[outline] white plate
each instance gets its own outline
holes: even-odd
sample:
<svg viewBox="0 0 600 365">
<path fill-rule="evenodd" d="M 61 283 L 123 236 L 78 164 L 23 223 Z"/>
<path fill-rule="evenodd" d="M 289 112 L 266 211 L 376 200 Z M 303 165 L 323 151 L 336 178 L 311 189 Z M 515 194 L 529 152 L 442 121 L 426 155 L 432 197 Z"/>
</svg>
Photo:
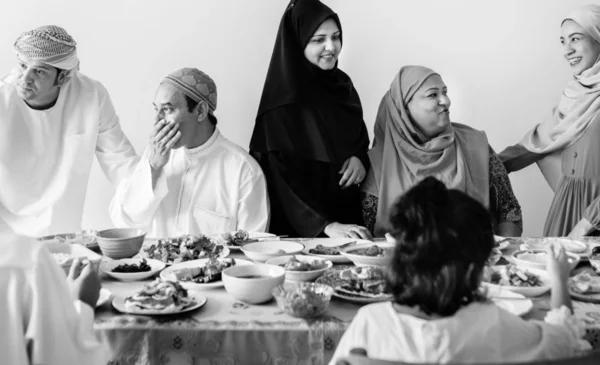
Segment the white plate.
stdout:
<svg viewBox="0 0 600 365">
<path fill-rule="evenodd" d="M 517 316 L 523 316 L 533 309 L 533 302 L 522 295 L 511 291 L 505 290 L 497 286 L 495 288 L 491 287 L 485 283 L 483 285 L 488 287 L 488 296 L 495 305 Z"/>
<path fill-rule="evenodd" d="M 500 249 L 498 250 L 503 250 L 507 248 L 510 244 L 510 242 L 509 240 L 505 240 L 507 241 L 500 242 L 498 246 L 496 248 Z M 494 235 L 494 238 L 496 242 L 507 239 L 505 237 Z"/>
<path fill-rule="evenodd" d="M 540 249 L 545 250 L 550 242 L 554 242 L 560 244 L 564 247 L 566 251 L 577 254 L 582 254 L 588 250 L 588 245 L 584 242 L 564 237 L 546 237 L 544 238 L 532 238 L 525 240 L 524 244 L 527 249 L 537 250 Z"/>
<path fill-rule="evenodd" d="M 149 238 L 146 238 L 142 247 L 142 248 L 138 254 L 133 257 L 136 258 L 144 258 L 148 259 L 148 255 L 146 251 L 144 250 L 154 244 L 158 244 L 158 239 L 153 238 L 147 239 Z M 219 253 L 218 257 L 227 257 L 231 252 L 228 246 L 224 246 L 220 245 L 222 247 L 222 251 Z M 168 262 L 164 264 L 168 265 L 166 266 L 172 265 L 178 263 Z M 200 257 L 202 258 L 197 258 L 199 259 L 203 259 L 207 257 Z M 190 260 L 188 261 L 192 261 L 194 260 Z"/>
<path fill-rule="evenodd" d="M 373 244 L 373 242 L 368 240 L 347 238 L 316 238 L 309 240 L 303 240 L 302 243 L 306 246 L 302 253 L 310 255 L 321 257 L 331 261 L 335 264 L 344 263 L 351 263 L 352 261 L 348 258 L 340 254 L 338 255 L 327 255 L 315 254 L 309 253 L 309 250 L 315 247 L 320 244 L 326 247 L 340 246 L 347 243 L 352 242 L 356 242 L 356 244 L 360 244 L 365 243 Z"/>
<path fill-rule="evenodd" d="M 124 264 L 138 264 L 143 260 L 140 258 L 132 258 L 128 259 L 123 259 L 107 261 L 103 261 L 101 264 L 101 269 L 108 275 L 116 279 L 123 281 L 134 281 L 143 280 L 150 277 L 154 275 L 160 271 L 165 268 L 166 264 L 161 261 L 152 259 L 146 259 L 147 263 L 151 268 L 151 271 L 129 273 L 113 272 L 112 270 L 118 266 Z"/>
<path fill-rule="evenodd" d="M 129 310 L 125 306 L 125 297 L 115 297 L 112 302 L 113 307 L 118 311 L 122 313 L 132 314 L 151 315 L 167 315 L 178 314 L 188 312 L 196 309 L 201 307 L 206 304 L 207 298 L 199 293 L 195 292 L 188 291 L 188 296 L 193 299 L 193 303 L 190 305 L 182 309 L 174 311 L 169 311 L 167 312 L 155 310 L 143 310 L 138 308 Z"/>
<path fill-rule="evenodd" d="M 520 270 L 527 271 L 540 277 L 541 282 L 542 281 L 543 285 L 539 287 L 529 287 L 507 286 L 499 285 L 486 282 L 485 283 L 488 288 L 492 288 L 492 290 L 500 290 L 504 289 L 516 293 L 521 294 L 527 297 L 534 297 L 542 295 L 550 290 L 550 283 L 547 271 L 538 269 L 530 268 L 519 268 Z M 491 266 L 496 271 L 501 270 L 505 267 L 501 266 Z"/>
<path fill-rule="evenodd" d="M 111 292 L 108 289 L 102 288 L 101 287 L 98 300 L 96 304 L 96 308 L 97 308 L 107 303 L 111 296 Z"/>
<path fill-rule="evenodd" d="M 299 261 L 312 264 L 319 262 L 325 265 L 323 268 L 309 271 L 298 271 L 286 270 L 285 278 L 289 281 L 313 281 L 320 276 L 333 266 L 332 262 L 329 260 L 314 256 L 298 255 L 290 255 L 286 256 L 281 256 L 270 259 L 266 261 L 266 264 L 279 266 L 285 264 L 292 258 L 294 258 Z"/>
<path fill-rule="evenodd" d="M 164 280 L 168 280 L 168 274 L 176 270 L 184 268 L 197 267 L 201 267 L 205 265 L 208 259 L 201 259 L 197 260 L 188 261 L 172 265 L 161 272 L 160 277 Z M 199 283 L 184 281 L 179 280 L 178 282 L 185 288 L 190 290 L 205 289 L 220 287 L 224 286 L 222 280 L 220 280 L 208 283 Z M 251 265 L 255 263 L 247 260 L 239 259 L 235 259 L 236 265 Z"/>
<path fill-rule="evenodd" d="M 376 298 L 371 298 L 336 292 L 335 287 L 343 284 L 345 280 L 340 278 L 339 274 L 340 270 L 335 270 L 327 273 L 320 277 L 316 279 L 316 283 L 327 285 L 334 288 L 333 295 L 334 296 L 347 301 L 363 304 L 379 302 L 389 301 L 393 299 L 393 295 L 390 294 Z"/>
</svg>

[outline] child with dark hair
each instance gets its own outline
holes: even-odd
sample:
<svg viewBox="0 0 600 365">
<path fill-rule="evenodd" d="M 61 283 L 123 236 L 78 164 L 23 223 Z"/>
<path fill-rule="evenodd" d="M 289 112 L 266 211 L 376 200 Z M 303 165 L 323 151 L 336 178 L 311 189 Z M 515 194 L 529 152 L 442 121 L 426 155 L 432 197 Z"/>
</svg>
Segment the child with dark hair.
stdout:
<svg viewBox="0 0 600 365">
<path fill-rule="evenodd" d="M 585 332 L 583 327 L 573 315 L 566 283 L 569 275 L 569 265 L 563 248 L 551 246 L 548 250 L 548 270 L 552 288 L 552 309 L 543 321 L 526 321 L 508 312 L 489 301 L 480 287 L 483 270 L 492 251 L 494 242 L 491 216 L 483 205 L 459 190 L 448 190 L 444 184 L 432 177 L 428 177 L 411 189 L 394 203 L 389 219 L 390 231 L 397 243 L 387 280 L 389 288 L 394 296 L 394 301 L 368 305 L 360 309 L 344 335 L 330 364 L 335 364 L 338 359 L 348 355 L 353 348 L 361 348 L 367 351 L 369 357 L 387 360 L 420 363 L 473 362 L 515 362 L 568 357 L 591 347 L 582 337 Z"/>
</svg>

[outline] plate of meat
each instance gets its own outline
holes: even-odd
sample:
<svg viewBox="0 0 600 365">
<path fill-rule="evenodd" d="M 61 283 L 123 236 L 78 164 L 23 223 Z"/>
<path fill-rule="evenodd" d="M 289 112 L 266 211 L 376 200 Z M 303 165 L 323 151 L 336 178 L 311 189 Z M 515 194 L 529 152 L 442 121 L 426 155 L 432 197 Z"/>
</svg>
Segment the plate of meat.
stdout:
<svg viewBox="0 0 600 365">
<path fill-rule="evenodd" d="M 384 274 L 382 268 L 372 266 L 366 267 L 354 267 L 341 270 L 330 270 L 316 280 L 316 282 L 330 286 L 334 289 L 333 295 L 341 299 L 357 303 L 371 303 L 391 300 L 394 296 L 387 291 Z"/>
<path fill-rule="evenodd" d="M 161 272 L 160 277 L 165 280 L 178 281 L 184 288 L 191 289 L 203 289 L 221 287 L 224 285 L 221 279 L 221 272 L 227 268 L 238 265 L 250 265 L 254 263 L 243 259 L 223 258 L 216 258 L 202 259 L 183 262 L 171 266 Z"/>
<path fill-rule="evenodd" d="M 341 251 L 356 244 L 368 243 L 372 245 L 372 242 L 367 240 L 348 238 L 317 238 L 309 240 L 302 241 L 305 246 L 303 253 L 305 254 L 317 256 L 324 258 L 335 264 L 352 262 L 350 259 L 342 255 Z"/>
</svg>

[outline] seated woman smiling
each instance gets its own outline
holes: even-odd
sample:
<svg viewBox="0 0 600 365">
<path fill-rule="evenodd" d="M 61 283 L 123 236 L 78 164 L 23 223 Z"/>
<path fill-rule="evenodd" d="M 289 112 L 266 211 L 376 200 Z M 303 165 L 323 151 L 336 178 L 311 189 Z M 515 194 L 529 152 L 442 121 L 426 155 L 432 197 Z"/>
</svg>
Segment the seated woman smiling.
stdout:
<svg viewBox="0 0 600 365">
<path fill-rule="evenodd" d="M 399 72 L 381 102 L 375 122 L 373 148 L 368 152 L 371 166 L 361 187 L 363 192 L 363 214 L 366 226 L 379 238 L 386 233 L 384 228 L 393 201 L 419 181 L 428 176 L 436 177 L 445 183 L 447 187 L 461 190 L 477 200 L 493 212 L 496 234 L 503 236 L 520 236 L 522 232 L 521 209 L 515 197 L 504 166 L 489 145 L 484 133 L 464 125 L 450 122 L 450 100 L 447 94 L 447 88 L 440 75 L 430 69 L 420 66 L 404 66 Z"/>
<path fill-rule="evenodd" d="M 545 321 L 526 321 L 497 306 L 487 299 L 480 287 L 483 269 L 492 250 L 494 241 L 490 216 L 484 206 L 461 191 L 447 189 L 444 184 L 432 177 L 428 177 L 407 192 L 391 208 L 390 231 L 397 243 L 387 277 L 388 288 L 394 297 L 393 301 L 367 305 L 360 309 L 343 336 L 330 363 L 335 365 L 338 360 L 349 355 L 352 349 L 363 348 L 370 358 L 411 363 L 479 363 L 520 362 L 573 356 L 583 350 L 590 348 L 590 344 L 581 339 L 585 331 L 577 319 L 572 315 L 567 283 L 570 269 L 564 249 L 552 246 L 548 251 L 548 273 L 552 289 L 552 309 L 547 315 Z"/>
</svg>

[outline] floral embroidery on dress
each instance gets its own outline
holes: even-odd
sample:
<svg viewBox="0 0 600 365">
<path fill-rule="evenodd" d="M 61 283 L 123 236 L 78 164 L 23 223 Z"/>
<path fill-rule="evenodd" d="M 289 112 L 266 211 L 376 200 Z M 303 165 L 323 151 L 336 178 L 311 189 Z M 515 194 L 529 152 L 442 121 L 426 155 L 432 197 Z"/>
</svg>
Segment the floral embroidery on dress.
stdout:
<svg viewBox="0 0 600 365">
<path fill-rule="evenodd" d="M 513 223 L 522 229 L 523 225 L 521 208 L 519 203 L 514 194 L 506 169 L 493 149 L 489 146 L 489 174 L 490 196 L 490 201 L 491 209 L 497 224 L 505 222 Z"/>
</svg>

